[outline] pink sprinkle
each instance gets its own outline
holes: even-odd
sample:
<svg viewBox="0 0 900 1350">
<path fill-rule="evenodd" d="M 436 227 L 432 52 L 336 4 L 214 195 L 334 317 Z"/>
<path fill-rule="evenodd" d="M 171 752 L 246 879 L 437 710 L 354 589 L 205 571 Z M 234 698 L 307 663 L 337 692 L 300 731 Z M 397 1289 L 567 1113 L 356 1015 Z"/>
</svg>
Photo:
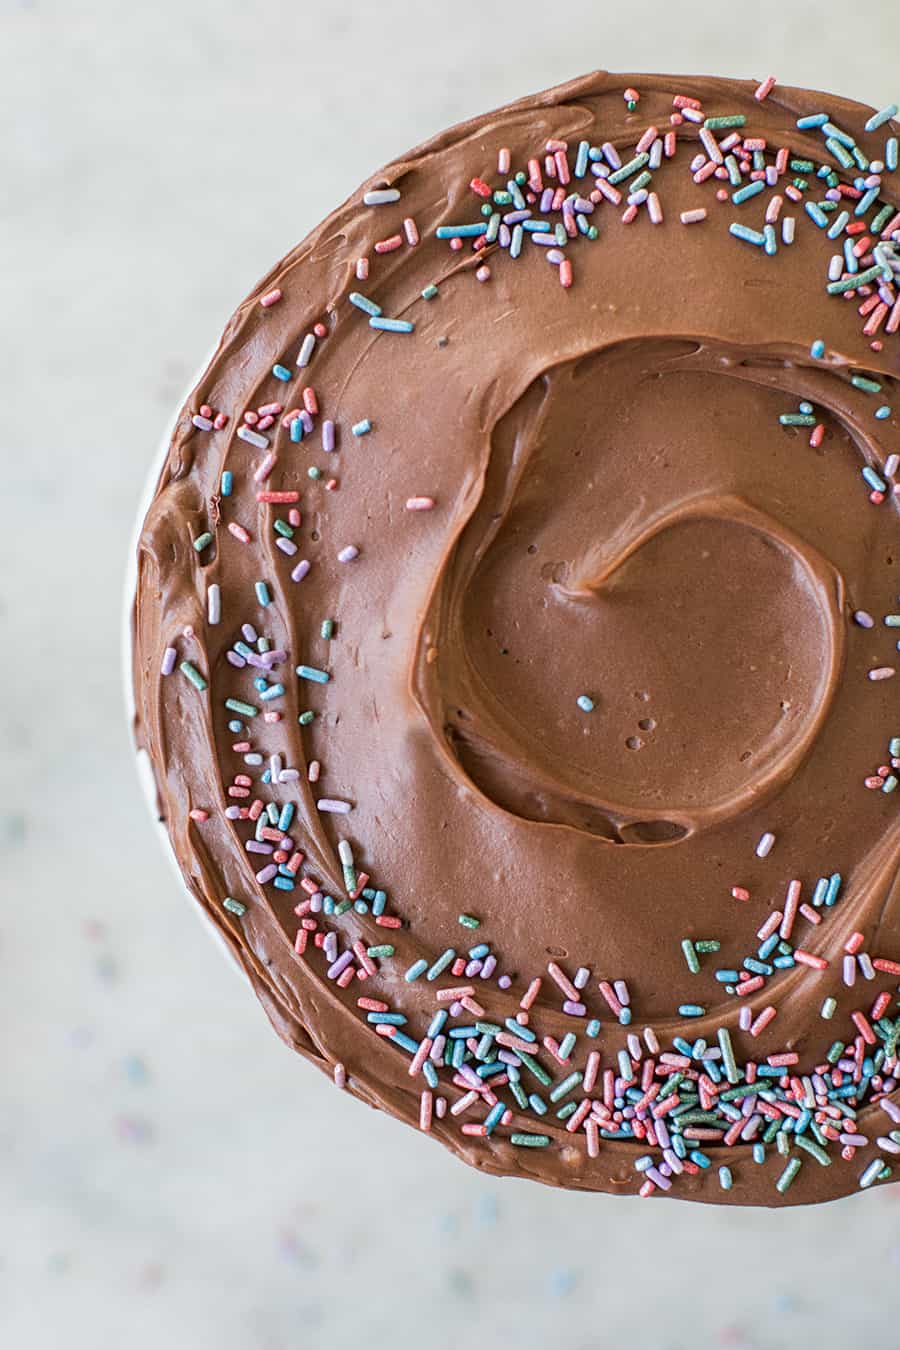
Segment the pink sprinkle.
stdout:
<svg viewBox="0 0 900 1350">
<path fill-rule="evenodd" d="M 488 281 L 491 276 L 491 268 L 486 264 L 479 267 L 476 271 L 475 275 L 477 280 L 482 283 Z"/>
<path fill-rule="evenodd" d="M 769 95 L 772 91 L 776 83 L 776 78 L 770 75 L 762 82 L 756 90 L 754 96 L 758 102 L 763 102 Z"/>
<path fill-rule="evenodd" d="M 780 935 L 782 939 L 788 939 L 793 929 L 802 889 L 800 881 L 792 880 L 789 884 L 785 901 L 784 914 L 780 929 Z"/>
<path fill-rule="evenodd" d="M 369 261 L 367 257 L 359 257 L 356 262 L 356 276 L 358 280 L 364 280 L 368 279 L 369 273 Z"/>
<path fill-rule="evenodd" d="M 339 1089 L 343 1089 L 346 1084 L 346 1073 L 345 1066 L 339 1062 L 334 1065 L 334 1083 Z"/>
<path fill-rule="evenodd" d="M 431 1128 L 433 1111 L 433 1093 L 427 1089 L 422 1092 L 420 1099 L 419 1128 L 425 1132 L 429 1132 Z"/>
<path fill-rule="evenodd" d="M 404 221 L 404 231 L 407 242 L 410 246 L 414 246 L 418 244 L 420 238 L 416 223 L 412 217 L 407 217 Z"/>
<path fill-rule="evenodd" d="M 275 288 L 264 295 L 260 300 L 260 305 L 265 308 L 269 308 L 279 302 L 282 298 L 282 290 L 279 288 Z"/>
<path fill-rule="evenodd" d="M 249 543 L 251 539 L 249 532 L 242 526 L 235 522 L 230 522 L 228 526 L 229 532 L 242 543 Z"/>
<path fill-rule="evenodd" d="M 561 286 L 566 289 L 571 287 L 573 279 L 573 270 L 571 261 L 565 257 L 559 266 L 559 281 Z"/>
<path fill-rule="evenodd" d="M 509 147 L 502 147 L 498 152 L 498 173 L 505 174 L 509 173 L 511 162 L 511 153 Z"/>
<path fill-rule="evenodd" d="M 701 222 L 707 218 L 707 212 L 705 208 L 697 208 L 680 213 L 680 219 L 682 224 L 688 225 Z"/>
<path fill-rule="evenodd" d="M 409 511 L 429 511 L 433 509 L 435 505 L 435 500 L 431 497 L 423 496 L 409 498 L 406 503 L 406 509 Z"/>
<path fill-rule="evenodd" d="M 886 666 L 878 668 L 870 669 L 868 673 L 869 680 L 875 682 L 886 680 L 892 678 L 896 672 L 896 668 L 889 666 Z"/>
<path fill-rule="evenodd" d="M 277 463 L 277 456 L 274 452 L 270 452 L 264 458 L 254 472 L 253 477 L 254 481 L 259 482 L 265 481 L 270 475 L 272 470 Z"/>
<path fill-rule="evenodd" d="M 403 235 L 397 234 L 375 243 L 374 248 L 375 252 L 379 254 L 384 254 L 394 251 L 402 246 L 403 242 Z"/>
<path fill-rule="evenodd" d="M 734 899 L 741 901 L 747 901 L 750 897 L 750 893 L 746 888 L 737 886 L 731 889 L 731 894 Z"/>
</svg>

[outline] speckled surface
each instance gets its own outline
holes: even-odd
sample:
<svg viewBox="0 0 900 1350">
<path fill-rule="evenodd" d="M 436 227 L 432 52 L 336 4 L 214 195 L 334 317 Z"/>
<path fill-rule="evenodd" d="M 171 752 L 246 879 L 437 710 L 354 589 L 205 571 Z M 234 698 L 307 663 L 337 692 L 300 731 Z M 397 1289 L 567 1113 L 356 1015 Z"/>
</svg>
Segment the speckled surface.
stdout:
<svg viewBox="0 0 900 1350">
<path fill-rule="evenodd" d="M 437 4 L 314 7 L 274 0 L 264 8 L 161 0 L 145 13 L 91 0 L 76 6 L 3 0 L 0 45 L 7 57 L 3 94 L 2 432 L 1 612 L 10 653 L 2 672 L 0 994 L 5 1082 L 0 1098 L 0 1328 L 11 1345 L 101 1350 L 115 1346 L 278 1350 L 309 1345 L 458 1345 L 464 1336 L 502 1336 L 516 1346 L 744 1347 L 900 1345 L 900 1198 L 896 1187 L 817 1210 L 775 1214 L 610 1200 L 479 1178 L 391 1121 L 364 1111 L 290 1056 L 187 908 L 144 815 L 121 711 L 118 628 L 124 552 L 147 464 L 171 409 L 232 308 L 262 272 L 376 165 L 445 124 L 596 65 L 778 76 L 882 103 L 895 96 L 900 39 L 888 24 L 893 0 L 870 3 L 863 22 L 838 3 L 757 4 L 739 39 L 721 6 L 647 4 L 641 24 L 579 0 L 555 16 L 533 2 L 481 12 L 477 25 Z M 327 105 L 328 142 L 316 138 Z"/>
</svg>

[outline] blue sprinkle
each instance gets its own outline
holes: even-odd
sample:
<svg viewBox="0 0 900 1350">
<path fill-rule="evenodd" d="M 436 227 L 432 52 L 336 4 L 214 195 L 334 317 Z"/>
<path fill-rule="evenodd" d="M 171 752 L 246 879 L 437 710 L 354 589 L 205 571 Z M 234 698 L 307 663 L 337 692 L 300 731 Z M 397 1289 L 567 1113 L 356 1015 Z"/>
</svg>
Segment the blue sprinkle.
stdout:
<svg viewBox="0 0 900 1350">
<path fill-rule="evenodd" d="M 233 476 L 232 471 L 227 470 L 222 473 L 220 490 L 222 496 L 226 497 L 231 495 L 233 484 Z"/>
<path fill-rule="evenodd" d="M 352 434 L 356 437 L 360 437 L 370 432 L 372 428 L 372 424 L 369 418 L 364 418 L 351 427 Z"/>
<path fill-rule="evenodd" d="M 255 591 L 259 604 L 263 607 L 267 607 L 271 602 L 271 598 L 265 581 L 257 581 L 255 584 Z"/>
<path fill-rule="evenodd" d="M 732 199 L 734 203 L 739 205 L 766 190 L 766 183 L 761 180 L 757 180 L 739 189 L 733 194 Z"/>
<path fill-rule="evenodd" d="M 823 358 L 825 354 L 826 348 L 824 341 L 818 338 L 811 346 L 810 353 L 814 359 L 819 360 Z"/>
<path fill-rule="evenodd" d="M 798 128 L 802 130 L 818 128 L 825 126 L 830 120 L 827 113 L 806 116 L 798 119 L 796 124 Z"/>
<path fill-rule="evenodd" d="M 279 364 L 275 364 L 272 369 L 272 373 L 279 381 L 288 382 L 292 379 L 292 372 L 287 368 Z"/>
<path fill-rule="evenodd" d="M 754 245 L 758 247 L 764 247 L 766 240 L 764 233 L 753 230 L 737 222 L 730 224 L 729 231 L 731 235 L 743 241 Z"/>
<path fill-rule="evenodd" d="M 277 683 L 267 687 L 264 691 L 260 691 L 260 701 L 265 702 L 270 701 L 284 694 L 285 690 L 283 684 Z"/>
<path fill-rule="evenodd" d="M 875 412 L 876 419 L 881 420 L 887 420 L 891 415 L 892 410 L 889 406 L 885 405 L 878 408 Z"/>
<path fill-rule="evenodd" d="M 875 470 L 868 466 L 862 469 L 862 476 L 868 485 L 878 492 L 886 492 L 886 484 L 880 477 Z"/>
<path fill-rule="evenodd" d="M 592 699 L 587 694 L 581 694 L 576 700 L 577 706 L 583 711 L 587 713 L 593 711 L 595 705 Z"/>
<path fill-rule="evenodd" d="M 411 983 L 419 979 L 422 974 L 425 974 L 428 969 L 428 962 L 424 959 L 419 959 L 405 972 L 405 982 Z"/>
<path fill-rule="evenodd" d="M 349 294 L 349 300 L 351 304 L 367 313 L 369 316 L 377 317 L 382 314 L 381 308 L 376 303 L 360 293 L 354 291 Z"/>
<path fill-rule="evenodd" d="M 291 420 L 290 428 L 290 438 L 293 443 L 299 443 L 303 440 L 304 434 L 304 426 L 301 419 L 298 417 Z"/>
<path fill-rule="evenodd" d="M 821 229 L 826 229 L 829 222 L 828 216 L 816 202 L 805 202 L 805 209 L 807 213 L 817 226 Z"/>
<path fill-rule="evenodd" d="M 299 677 L 316 683 L 323 684 L 328 683 L 330 679 L 330 675 L 326 671 L 304 665 L 296 666 L 296 673 Z"/>
<path fill-rule="evenodd" d="M 369 326 L 377 330 L 398 333 L 411 333 L 414 329 L 413 322 L 396 319 L 379 317 L 374 316 L 369 319 Z"/>
<path fill-rule="evenodd" d="M 439 226 L 436 230 L 436 238 L 441 239 L 466 238 L 476 237 L 486 234 L 488 226 L 484 223 L 453 226 Z"/>
<path fill-rule="evenodd" d="M 899 109 L 897 103 L 893 103 L 880 111 L 875 113 L 865 124 L 865 130 L 868 132 L 873 132 L 877 130 L 887 122 L 897 116 Z"/>
</svg>

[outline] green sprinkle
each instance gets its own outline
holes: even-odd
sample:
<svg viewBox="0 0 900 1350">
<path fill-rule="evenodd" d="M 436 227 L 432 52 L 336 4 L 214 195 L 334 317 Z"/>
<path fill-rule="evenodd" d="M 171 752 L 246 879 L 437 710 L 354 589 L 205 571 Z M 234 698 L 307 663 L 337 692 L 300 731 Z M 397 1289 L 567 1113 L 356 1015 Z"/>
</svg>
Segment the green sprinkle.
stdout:
<svg viewBox="0 0 900 1350">
<path fill-rule="evenodd" d="M 231 897 L 225 897 L 222 903 L 225 909 L 239 917 L 246 914 L 247 906 L 241 902 Z"/>
<path fill-rule="evenodd" d="M 681 941 L 681 946 L 686 962 L 691 973 L 697 975 L 700 971 L 700 964 L 694 944 L 690 939 L 686 938 Z"/>
<path fill-rule="evenodd" d="M 392 957 L 395 953 L 395 947 L 389 944 L 382 944 L 367 948 L 367 955 L 371 958 L 385 958 Z"/>
<path fill-rule="evenodd" d="M 316 466 L 309 466 L 307 470 L 308 477 L 314 481 L 318 480 L 322 475 L 322 471 Z"/>
<path fill-rule="evenodd" d="M 857 289 L 861 286 L 873 280 L 882 274 L 882 268 L 879 264 L 865 271 L 841 280 L 829 283 L 826 289 L 829 294 L 834 295 Z"/>
<path fill-rule="evenodd" d="M 298 715 L 298 723 L 302 726 L 306 726 L 311 724 L 315 717 L 315 713 L 311 710 L 306 710 Z"/>
<path fill-rule="evenodd" d="M 796 1158 L 792 1158 L 787 1165 L 776 1183 L 776 1188 L 782 1195 L 790 1188 L 802 1166 L 801 1160 Z"/>
<path fill-rule="evenodd" d="M 795 1134 L 794 1139 L 795 1144 L 813 1157 L 824 1167 L 830 1166 L 832 1161 L 825 1149 L 820 1145 L 802 1134 Z"/>
<path fill-rule="evenodd" d="M 211 543 L 213 539 L 212 533 L 207 531 L 198 536 L 193 542 L 193 549 L 199 553 Z"/>
<path fill-rule="evenodd" d="M 250 718 L 255 717 L 258 713 L 258 708 L 241 700 L 230 698 L 225 700 L 225 707 L 230 710 L 241 714 Z"/>
<path fill-rule="evenodd" d="M 473 916 L 463 913 L 458 916 L 458 923 L 462 926 L 468 929 L 477 929 L 480 925 L 480 920 Z"/>
<path fill-rule="evenodd" d="M 859 375 L 855 375 L 851 377 L 851 384 L 856 388 L 866 392 L 877 393 L 881 392 L 882 385 L 876 381 Z"/>
<path fill-rule="evenodd" d="M 815 416 L 798 413 L 794 414 L 784 414 L 780 415 L 779 420 L 780 424 L 786 426 L 812 426 L 816 425 L 816 420 Z"/>
<path fill-rule="evenodd" d="M 321 637 L 326 640 L 332 638 L 334 631 L 334 620 L 329 618 L 323 621 L 321 627 Z"/>
<path fill-rule="evenodd" d="M 733 1084 L 737 1083 L 740 1077 L 728 1028 L 722 1027 L 718 1029 L 717 1037 L 722 1055 L 728 1081 Z"/>
<path fill-rule="evenodd" d="M 543 1086 L 548 1087 L 552 1082 L 552 1077 L 543 1067 L 540 1063 L 526 1052 L 517 1049 L 517 1054 L 522 1063 Z"/>
<path fill-rule="evenodd" d="M 208 687 L 207 682 L 197 669 L 189 661 L 182 661 L 179 668 L 186 677 L 199 692 L 205 691 Z"/>
<path fill-rule="evenodd" d="M 559 1101 L 581 1083 L 583 1075 L 579 1071 L 575 1071 L 554 1087 L 552 1089 L 549 1094 L 551 1102 L 555 1102 Z"/>
<path fill-rule="evenodd" d="M 296 667 L 296 674 L 303 679 L 320 684 L 325 684 L 329 682 L 330 678 L 329 673 L 323 670 L 304 665 L 300 665 Z"/>
<path fill-rule="evenodd" d="M 745 114 L 737 114 L 733 115 L 721 116 L 707 118 L 704 123 L 705 129 L 714 130 L 719 130 L 745 126 L 747 121 Z"/>
<path fill-rule="evenodd" d="M 694 943 L 697 952 L 703 954 L 717 953 L 720 950 L 721 944 L 718 940 L 699 940 Z"/>
<path fill-rule="evenodd" d="M 285 538 L 293 538 L 295 531 L 288 523 L 277 517 L 273 524 L 274 531 Z"/>
<path fill-rule="evenodd" d="M 422 298 L 426 300 L 430 300 L 436 297 L 439 293 L 437 285 L 431 283 L 424 288 L 421 293 Z"/>
<path fill-rule="evenodd" d="M 510 1142 L 514 1145 L 522 1147 L 540 1148 L 547 1147 L 551 1142 L 549 1136 L 518 1132 L 515 1132 L 510 1135 Z"/>
<path fill-rule="evenodd" d="M 617 170 L 609 176 L 608 181 L 610 185 L 615 185 L 634 175 L 649 162 L 649 155 L 645 152 L 641 152 L 630 161 Z"/>
<path fill-rule="evenodd" d="M 833 1017 L 837 1007 L 836 999 L 832 997 L 828 997 L 824 1001 L 822 1005 L 820 1014 L 823 1019 L 829 1020 Z"/>
</svg>

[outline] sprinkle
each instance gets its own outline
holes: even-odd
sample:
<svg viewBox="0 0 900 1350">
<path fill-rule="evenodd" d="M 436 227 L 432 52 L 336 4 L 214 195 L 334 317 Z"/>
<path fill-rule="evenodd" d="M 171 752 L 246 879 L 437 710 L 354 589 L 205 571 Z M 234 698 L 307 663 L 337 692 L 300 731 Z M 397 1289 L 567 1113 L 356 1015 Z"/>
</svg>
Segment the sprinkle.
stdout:
<svg viewBox="0 0 900 1350">
<path fill-rule="evenodd" d="M 680 213 L 681 224 L 688 225 L 701 222 L 707 219 L 707 212 L 705 208 L 696 208 Z"/>
<path fill-rule="evenodd" d="M 352 810 L 352 804 L 344 800 L 323 798 L 317 801 L 317 806 L 320 811 L 325 813 L 346 814 Z"/>
<path fill-rule="evenodd" d="M 239 917 L 243 916 L 246 912 L 247 906 L 241 902 L 227 895 L 222 902 L 224 908 Z"/>
<path fill-rule="evenodd" d="M 175 668 L 177 657 L 177 652 L 175 646 L 169 646 L 165 649 L 161 665 L 161 675 L 166 676 L 171 674 Z"/>
<path fill-rule="evenodd" d="M 291 572 L 291 579 L 295 582 L 299 582 L 309 573 L 311 566 L 310 561 L 303 559 L 295 566 Z"/>
<path fill-rule="evenodd" d="M 298 665 L 296 668 L 296 674 L 303 679 L 320 684 L 325 684 L 329 682 L 330 678 L 330 674 L 326 671 L 305 665 Z"/>
<path fill-rule="evenodd" d="M 379 317 L 382 313 L 381 307 L 365 296 L 358 292 L 354 291 L 349 294 L 348 298 L 351 304 L 367 313 L 369 316 Z"/>
<path fill-rule="evenodd" d="M 214 536 L 209 532 L 204 532 L 193 541 L 193 547 L 195 551 L 200 552 L 212 542 Z"/>
<path fill-rule="evenodd" d="M 274 377 L 283 382 L 288 382 L 293 378 L 292 373 L 289 369 L 282 365 L 276 363 L 272 368 L 272 373 Z"/>
<path fill-rule="evenodd" d="M 513 1145 L 521 1147 L 540 1148 L 547 1147 L 551 1141 L 549 1135 L 542 1135 L 519 1132 L 513 1132 L 510 1136 L 510 1141 Z"/>
<path fill-rule="evenodd" d="M 881 1159 L 876 1158 L 868 1165 L 859 1178 L 859 1188 L 866 1189 L 872 1186 L 881 1176 L 884 1165 Z"/>
<path fill-rule="evenodd" d="M 868 670 L 868 679 L 874 682 L 878 682 L 893 678 L 896 672 L 895 667 L 887 666 L 876 668 Z"/>
<path fill-rule="evenodd" d="M 340 550 L 337 555 L 338 562 L 345 563 L 352 561 L 358 557 L 359 553 L 359 549 L 354 545 L 349 545 Z"/>
<path fill-rule="evenodd" d="M 414 330 L 414 326 L 413 322 L 396 319 L 373 316 L 369 320 L 369 326 L 374 329 L 382 331 L 397 333 L 410 333 Z"/>
<path fill-rule="evenodd" d="M 592 699 L 586 694 L 580 694 L 576 700 L 576 704 L 583 712 L 588 713 L 593 711 L 595 705 Z"/>
<path fill-rule="evenodd" d="M 468 929 L 477 929 L 480 925 L 480 920 L 468 914 L 462 913 L 458 916 L 458 923 L 462 926 Z"/>
<path fill-rule="evenodd" d="M 761 837 L 756 847 L 756 856 L 760 858 L 766 858 L 773 848 L 775 841 L 775 835 L 770 832 L 765 832 Z"/>
<path fill-rule="evenodd" d="M 211 625 L 215 625 L 220 622 L 221 614 L 221 592 L 220 585 L 216 583 L 212 583 L 208 586 L 207 593 L 207 613 L 208 621 Z"/>
<path fill-rule="evenodd" d="M 280 301 L 283 293 L 280 288 L 275 288 L 261 297 L 260 301 L 260 305 L 265 308 L 269 308 Z"/>
<path fill-rule="evenodd" d="M 207 682 L 197 669 L 188 661 L 182 661 L 178 667 L 181 671 L 195 688 L 200 692 L 204 692 L 208 687 Z"/>
<path fill-rule="evenodd" d="M 299 368 L 304 368 L 309 365 L 312 356 L 316 341 L 316 336 L 312 333 L 308 333 L 304 338 L 299 351 L 296 363 Z"/>
<path fill-rule="evenodd" d="M 441 239 L 469 238 L 478 237 L 487 233 L 487 224 L 483 223 L 478 224 L 441 226 L 436 229 L 436 238 Z"/>
<path fill-rule="evenodd" d="M 372 424 L 369 418 L 365 418 L 351 426 L 351 431 L 354 437 L 360 437 L 369 433 L 372 429 Z"/>
<path fill-rule="evenodd" d="M 406 510 L 411 511 L 429 511 L 433 509 L 435 505 L 435 501 L 432 497 L 424 496 L 407 498 L 406 505 Z"/>
<path fill-rule="evenodd" d="M 364 205 L 371 206 L 383 205 L 393 203 L 399 200 L 401 195 L 399 190 L 395 188 L 386 188 L 382 189 L 370 190 L 364 194 L 363 199 Z"/>
<path fill-rule="evenodd" d="M 793 1183 L 802 1166 L 801 1160 L 794 1158 L 790 1160 L 776 1183 L 776 1189 L 782 1194 L 786 1193 Z"/>
<path fill-rule="evenodd" d="M 263 607 L 267 607 L 271 602 L 271 597 L 266 582 L 261 580 L 255 583 L 255 591 L 259 604 Z"/>
<path fill-rule="evenodd" d="M 267 449 L 269 445 L 268 439 L 264 436 L 254 431 L 249 427 L 245 425 L 238 426 L 237 436 L 247 443 L 259 449 Z"/>
<path fill-rule="evenodd" d="M 898 111 L 898 106 L 895 102 L 875 114 L 865 123 L 865 130 L 868 132 L 873 132 L 877 130 L 890 120 L 896 118 Z"/>
<path fill-rule="evenodd" d="M 231 495 L 233 484 L 233 476 L 232 471 L 226 470 L 221 474 L 220 491 L 222 496 L 227 497 Z"/>
<path fill-rule="evenodd" d="M 762 102 L 767 98 L 774 88 L 776 83 L 776 77 L 770 75 L 761 83 L 755 91 L 754 97 L 758 102 Z"/>
<path fill-rule="evenodd" d="M 421 292 L 421 297 L 426 300 L 431 300 L 437 297 L 439 293 L 437 285 L 430 283 Z"/>
<path fill-rule="evenodd" d="M 826 348 L 824 341 L 818 338 L 812 345 L 810 351 L 811 356 L 817 360 L 821 359 L 825 354 Z"/>
<path fill-rule="evenodd" d="M 230 710 L 239 713 L 245 717 L 252 718 L 257 715 L 258 710 L 255 706 L 240 700 L 230 698 L 225 700 L 225 707 Z"/>
<path fill-rule="evenodd" d="M 743 114 L 712 117 L 706 118 L 703 125 L 705 129 L 712 130 L 722 130 L 731 128 L 742 127 L 746 124 L 746 116 Z"/>
<path fill-rule="evenodd" d="M 766 242 L 766 238 L 764 234 L 753 230 L 739 223 L 735 222 L 729 226 L 729 232 L 735 237 L 743 241 L 762 248 Z"/>
</svg>

